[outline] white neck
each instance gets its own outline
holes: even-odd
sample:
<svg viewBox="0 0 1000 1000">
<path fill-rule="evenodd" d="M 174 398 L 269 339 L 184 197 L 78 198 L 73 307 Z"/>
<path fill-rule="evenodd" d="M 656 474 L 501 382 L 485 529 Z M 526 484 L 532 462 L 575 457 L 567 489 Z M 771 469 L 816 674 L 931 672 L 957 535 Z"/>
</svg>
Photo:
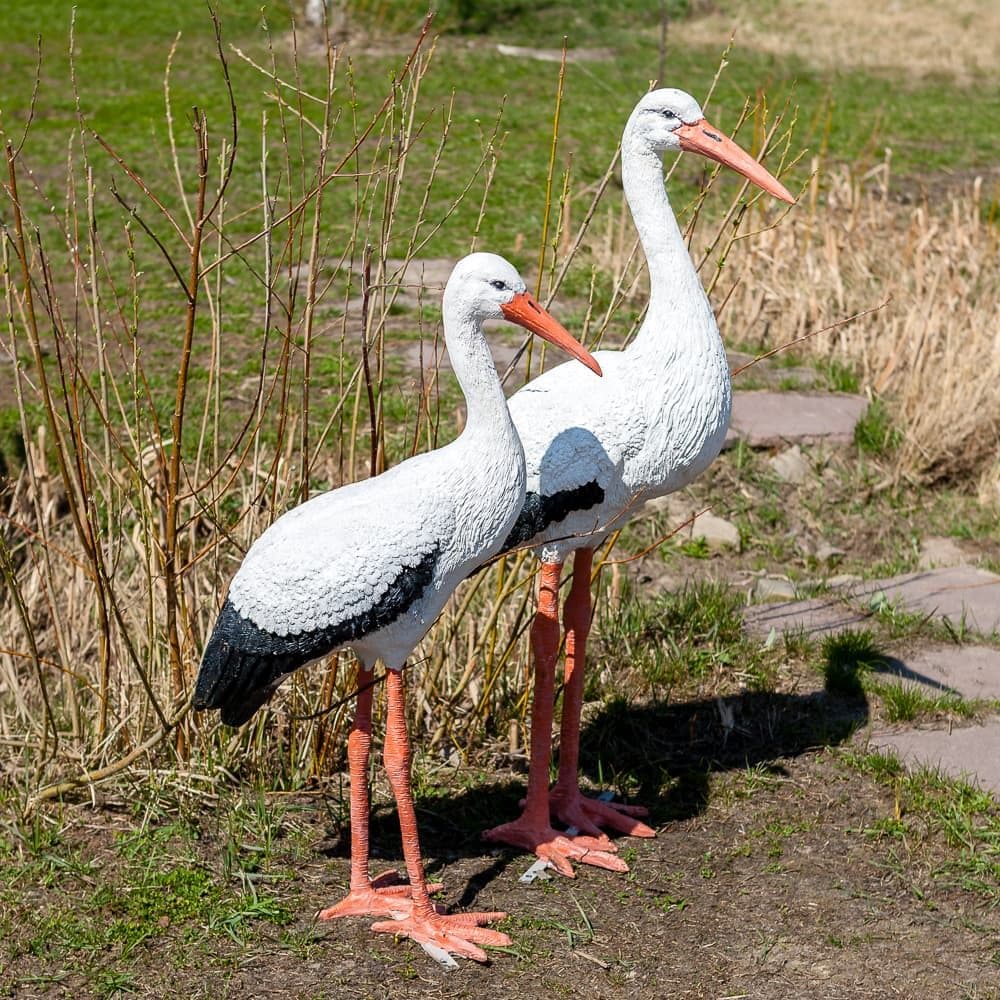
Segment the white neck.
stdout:
<svg viewBox="0 0 1000 1000">
<path fill-rule="evenodd" d="M 482 322 L 467 310 L 460 301 L 450 300 L 446 293 L 444 305 L 444 334 L 451 364 L 465 398 L 467 413 L 463 438 L 469 437 L 488 440 L 491 448 L 519 445 L 493 359 L 482 328 Z"/>
<path fill-rule="evenodd" d="M 659 156 L 626 131 L 622 144 L 622 172 L 625 195 L 647 260 L 650 284 L 649 306 L 643 325 L 627 352 L 635 355 L 662 354 L 663 348 L 695 346 L 707 340 L 719 341 L 719 334 L 711 309 L 668 200 Z"/>
</svg>

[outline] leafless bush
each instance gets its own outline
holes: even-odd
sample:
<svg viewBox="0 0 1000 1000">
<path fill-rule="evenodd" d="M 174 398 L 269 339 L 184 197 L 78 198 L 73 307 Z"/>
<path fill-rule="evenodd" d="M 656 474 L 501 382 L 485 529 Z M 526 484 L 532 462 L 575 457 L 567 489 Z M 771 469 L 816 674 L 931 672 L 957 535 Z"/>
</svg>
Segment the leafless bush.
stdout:
<svg viewBox="0 0 1000 1000">
<path fill-rule="evenodd" d="M 998 230 L 984 219 L 982 180 L 904 205 L 892 196 L 889 160 L 861 176 L 843 166 L 815 178 L 808 198 L 783 226 L 762 233 L 737 267 L 724 273 L 718 292 L 727 300 L 722 324 L 730 339 L 768 346 L 785 343 L 823 325 L 831 315 L 851 314 L 891 297 L 890 306 L 862 320 L 806 342 L 805 349 L 819 356 L 844 360 L 858 367 L 866 390 L 885 398 L 903 441 L 894 458 L 896 474 L 923 480 L 975 481 L 996 466 L 1000 453 L 1000 270 L 997 266 Z"/>
<path fill-rule="evenodd" d="M 216 124 L 197 111 L 186 131 L 175 123 L 168 66 L 164 89 L 174 188 L 160 188 L 79 118 L 69 145 L 61 204 L 54 207 L 33 179 L 31 135 L 7 146 L 0 221 L 6 323 L 0 348 L 11 360 L 26 457 L 22 470 L 0 487 L 0 741 L 12 751 L 2 774 L 24 801 L 37 801 L 166 759 L 276 773 L 297 781 L 330 767 L 353 709 L 350 670 L 339 670 L 340 657 L 295 676 L 275 703 L 236 735 L 189 713 L 191 684 L 206 637 L 241 554 L 276 516 L 308 496 L 317 480 L 332 486 L 378 472 L 397 457 L 437 445 L 440 416 L 436 372 L 422 373 L 406 427 L 388 421 L 386 404 L 400 388 L 387 377 L 386 328 L 404 270 L 456 208 L 431 199 L 437 173 L 448 154 L 450 108 L 434 136 L 421 100 L 421 83 L 431 66 L 425 28 L 375 113 L 364 121 L 338 115 L 334 88 L 351 86 L 333 46 L 326 46 L 327 87 L 307 94 L 295 65 L 283 69 L 277 43 L 265 65 L 218 42 L 219 75 L 231 102 L 229 121 Z M 528 687 L 526 644 L 534 560 L 519 552 L 466 582 L 415 655 L 414 722 L 433 745 L 461 744 L 525 712 Z M 545 212 L 556 221 L 539 249 L 538 288 L 555 297 L 571 267 L 589 267 L 582 254 L 613 169 L 593 192 L 576 193 L 569 172 L 559 181 L 554 142 Z M 251 61 L 270 92 L 256 149 L 239 133 L 227 59 Z M 610 297 L 598 307 L 592 293 L 583 335 L 595 344 L 614 321 L 636 272 L 628 265 L 612 275 Z M 487 209 L 498 145 L 494 131 L 460 193 Z M 740 192 L 702 235 L 722 255 L 736 248 L 733 221 L 752 211 Z M 331 249 L 322 222 L 329 191 L 345 184 L 354 195 L 345 234 Z M 149 354 L 148 331 L 162 330 L 165 314 L 176 328 L 167 382 Z M 333 358 L 335 404 L 317 417 L 318 363 Z M 256 304 L 252 333 L 240 334 L 229 314 L 239 293 Z M 257 192 L 233 183 L 236 164 L 249 156 L 257 160 Z M 401 222 L 401 191 L 422 191 L 416 217 Z M 759 144 L 776 134 L 761 110 L 754 118 Z M 436 355 L 439 330 L 433 329 L 427 356 Z M 111 205 L 117 224 L 96 221 Z M 238 374 L 251 357 L 253 374 Z M 115 184 L 97 180 L 111 170 Z"/>
</svg>

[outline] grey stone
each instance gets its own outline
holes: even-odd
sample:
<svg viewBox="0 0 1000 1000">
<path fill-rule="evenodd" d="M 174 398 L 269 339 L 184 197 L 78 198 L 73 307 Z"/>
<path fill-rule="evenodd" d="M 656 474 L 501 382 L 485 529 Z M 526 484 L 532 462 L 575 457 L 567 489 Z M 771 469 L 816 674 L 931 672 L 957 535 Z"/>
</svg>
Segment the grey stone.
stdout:
<svg viewBox="0 0 1000 1000">
<path fill-rule="evenodd" d="M 862 578 L 856 574 L 848 573 L 842 573 L 829 578 L 826 582 L 829 587 L 834 588 L 840 588 L 850 586 L 861 582 Z"/>
<path fill-rule="evenodd" d="M 779 634 L 800 632 L 814 638 L 850 629 L 864 628 L 869 616 L 843 603 L 835 597 L 825 597 L 749 607 L 744 612 L 744 626 L 751 635 L 766 638 L 772 630 Z"/>
<path fill-rule="evenodd" d="M 929 569 L 941 567 L 951 567 L 968 564 L 970 560 L 962 548 L 954 539 L 934 536 L 922 540 L 918 564 L 921 569 Z"/>
<path fill-rule="evenodd" d="M 832 545 L 828 543 L 823 543 L 816 549 L 815 556 L 818 561 L 825 562 L 829 562 L 838 560 L 845 555 L 844 550 Z"/>
<path fill-rule="evenodd" d="M 923 728 L 883 730 L 872 733 L 868 745 L 873 749 L 895 752 L 908 766 L 923 766 L 940 769 L 944 774 L 969 781 L 993 792 L 1000 792 L 1000 716 L 992 716 L 981 725 L 947 729 L 927 729 Z"/>
<path fill-rule="evenodd" d="M 796 444 L 770 458 L 768 463 L 778 478 L 791 484 L 800 484 L 806 480 L 811 471 L 811 465 L 802 452 L 800 447 Z"/>
<path fill-rule="evenodd" d="M 740 549 L 740 535 L 737 527 L 724 519 L 707 512 L 696 517 L 691 529 L 691 538 L 704 537 L 709 549 L 713 551 L 719 551 L 726 548 Z"/>
<path fill-rule="evenodd" d="M 641 509 L 641 515 L 648 516 L 666 514 L 668 522 L 675 527 L 681 525 L 690 518 L 694 512 L 694 508 L 684 495 L 676 493 L 654 498 L 645 503 Z M 690 524 L 681 531 L 685 538 L 690 535 Z"/>
<path fill-rule="evenodd" d="M 786 602 L 796 597 L 796 590 L 794 585 L 788 580 L 772 577 L 762 577 L 756 581 L 753 590 L 753 598 L 759 602 Z"/>
<path fill-rule="evenodd" d="M 932 615 L 939 618 L 946 617 L 956 625 L 964 618 L 969 627 L 985 634 L 1000 630 L 1000 576 L 979 568 L 962 566 L 917 572 L 879 581 L 866 581 L 848 588 L 853 601 L 882 599 L 907 611 Z"/>
<path fill-rule="evenodd" d="M 1000 650 L 984 646 L 931 645 L 899 658 L 890 658 L 885 668 L 880 671 L 929 688 L 938 693 L 954 693 L 969 699 L 1000 699 Z"/>
<path fill-rule="evenodd" d="M 751 391 L 734 393 L 733 412 L 725 446 L 731 446 L 739 438 L 753 447 L 776 447 L 796 443 L 805 444 L 814 443 L 847 444 L 853 440 L 854 428 L 867 406 L 865 397 L 853 394 Z"/>
</svg>

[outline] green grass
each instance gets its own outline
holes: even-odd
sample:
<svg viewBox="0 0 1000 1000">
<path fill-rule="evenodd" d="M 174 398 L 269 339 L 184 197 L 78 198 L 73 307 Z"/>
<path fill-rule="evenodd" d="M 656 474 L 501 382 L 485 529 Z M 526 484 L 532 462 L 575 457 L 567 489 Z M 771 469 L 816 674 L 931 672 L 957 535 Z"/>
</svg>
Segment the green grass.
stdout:
<svg viewBox="0 0 1000 1000">
<path fill-rule="evenodd" d="M 570 45 L 610 46 L 614 59 L 568 65 L 555 182 L 570 168 L 574 226 L 615 149 L 626 115 L 659 66 L 659 0 L 632 0 L 613 9 L 597 2 L 528 4 L 499 0 L 483 5 L 453 1 L 442 7 L 439 28 L 445 33 L 422 85 L 419 116 L 423 131 L 411 150 L 388 256 L 399 256 L 413 228 L 448 104 L 455 97 L 451 128 L 440 171 L 429 195 L 429 222 L 440 219 L 468 181 L 501 108 L 499 159 L 477 246 L 506 254 L 520 267 L 534 266 L 543 225 L 544 198 L 558 66 L 497 55 L 495 41 L 558 46 L 564 33 Z M 203 6 L 153 3 L 80 5 L 75 17 L 75 63 L 81 115 L 140 174 L 170 210 L 179 210 L 164 116 L 163 74 L 170 46 L 180 32 L 170 83 L 182 169 L 192 173 L 190 107 L 204 108 L 215 143 L 228 133 L 229 108 L 209 14 Z M 771 108 L 799 105 L 794 150 L 827 148 L 835 159 L 866 163 L 870 150 L 891 144 L 898 173 L 972 168 L 993 161 L 992 119 L 983 89 L 967 94 L 939 83 L 900 81 L 890 88 L 863 73 L 818 74 L 792 59 L 777 59 L 736 48 L 716 92 L 710 115 L 723 127 L 733 124 L 746 96 L 764 90 Z M 22 167 L 32 169 L 40 191 L 21 185 L 31 222 L 60 217 L 67 155 L 80 159 L 69 55 L 69 0 L 44 0 L 29 7 L 0 6 L 0 127 L 18 142 L 32 96 L 39 35 L 42 61 L 34 119 L 22 153 Z M 274 57 L 280 75 L 291 76 L 287 4 L 267 7 L 265 33 L 258 9 L 227 0 L 218 9 L 237 108 L 240 141 L 228 211 L 233 239 L 259 228 L 261 114 L 267 113 L 272 176 L 282 199 L 290 196 L 278 147 L 278 106 L 264 93 L 274 86 L 232 51 L 233 45 L 266 67 Z M 351 16 L 363 27 L 406 33 L 392 55 L 351 51 L 342 58 L 336 80 L 333 151 L 348 149 L 357 126 L 378 108 L 422 18 L 423 5 L 412 2 L 391 6 L 358 0 Z M 138 232 L 135 261 L 144 274 L 137 332 L 146 352 L 151 387 L 169 414 L 182 309 L 154 246 Z M 227 324 L 244 332 L 231 348 L 225 340 L 223 368 L 240 367 L 256 351 L 262 291 L 256 279 L 234 267 L 227 275 Z M 120 234 L 128 215 L 108 194 L 113 182 L 130 205 L 142 204 L 134 185 L 89 137 L 86 146 L 95 169 L 97 229 L 110 241 L 112 267 L 124 266 L 109 234 Z M 688 3 L 671 2 L 670 82 L 704 95 L 721 54 L 677 44 Z M 346 242 L 359 197 L 353 178 L 328 186 L 321 225 L 323 253 L 334 259 Z M 479 211 L 480 184 L 424 247 L 422 255 L 454 257 L 469 250 Z M 418 400 L 405 372 L 392 371 L 383 399 L 390 424 L 413 413 Z M 675 207 L 683 214 L 704 172 L 704 164 L 684 158 L 672 181 Z M 325 85 L 323 60 L 302 56 L 300 71 L 303 88 L 319 94 Z M 15 466 L 21 446 L 18 430 L 0 417 L 0 452 Z M 331 322 L 349 277 L 341 274 L 318 311 L 319 322 Z M 335 392 L 316 395 L 310 422 L 322 427 L 340 396 Z M 591 279 L 583 257 L 568 277 L 564 295 L 583 294 Z M 379 244 L 381 205 L 376 194 L 361 211 L 371 213 L 365 240 Z M 481 45 L 454 44 L 448 32 L 484 31 Z M 849 372 L 830 369 L 830 383 L 845 389 L 854 384 Z M 389 432 L 390 460 L 401 458 L 405 444 Z M 808 155 L 788 182 L 793 188 L 806 179 Z M 966 109 L 960 128 L 948 112 L 958 103 Z M 393 336 L 416 336 L 418 317 Z M 725 177 L 718 196 L 731 194 L 737 179 Z M 873 425 L 872 449 L 890 441 Z M 199 319 L 195 347 L 203 346 L 206 327 Z M 191 399 L 198 405 L 200 386 L 194 376 Z M 337 377 L 322 369 L 325 384 L 337 385 Z M 198 422 L 189 419 L 184 434 L 195 435 Z M 448 409 L 455 395 L 446 379 Z M 314 144 L 306 128 L 307 159 Z M 939 123 L 931 136 L 925 121 Z M 628 309 L 615 322 L 626 326 Z M 253 250 L 247 261 L 260 269 Z M 293 152 L 290 175 L 299 169 Z M 167 245 L 178 247 L 167 228 Z"/>
<path fill-rule="evenodd" d="M 796 148 L 822 146 L 828 107 L 832 106 L 827 146 L 835 158 L 854 162 L 872 147 L 892 146 L 898 172 L 967 169 L 992 162 L 994 135 L 989 105 L 980 89 L 967 96 L 939 82 L 898 81 L 892 88 L 859 71 L 823 76 L 788 58 L 779 59 L 735 48 L 718 89 L 712 114 L 723 126 L 732 123 L 745 97 L 764 85 L 772 108 L 791 102 L 800 106 Z M 165 169 L 162 73 L 175 32 L 182 33 L 173 71 L 173 94 L 178 116 L 196 103 L 219 128 L 229 117 L 208 16 L 203 7 L 155 1 L 139 5 L 83 5 L 76 14 L 77 69 L 83 109 L 90 124 L 139 168 L 171 191 Z M 485 221 L 482 243 L 509 252 L 519 233 L 528 249 L 537 246 L 558 66 L 498 56 L 492 45 L 459 48 L 444 42 L 424 86 L 430 138 L 415 151 L 418 164 L 426 165 L 433 148 L 438 110 L 458 90 L 447 174 L 433 200 L 441 208 L 454 197 L 479 149 L 482 136 L 506 95 L 504 148 L 497 175 L 497 201 Z M 477 22 L 468 26 L 489 31 L 488 39 L 558 46 L 564 33 L 571 45 L 597 43 L 614 47 L 616 57 L 606 62 L 571 64 L 567 67 L 560 166 L 572 152 L 576 184 L 591 184 L 605 167 L 617 142 L 626 114 L 657 70 L 659 9 L 658 0 L 631 0 L 625 11 L 592 1 L 580 3 L 474 5 Z M 74 113 L 67 54 L 71 3 L 66 0 L 44 0 L 27 8 L 7 5 L 0 12 L 0 36 L 5 39 L 0 107 L 5 128 L 17 136 L 31 93 L 37 35 L 41 35 L 43 60 L 36 119 L 26 156 L 36 163 L 60 164 Z M 246 153 L 238 162 L 238 187 L 255 187 L 261 107 L 274 105 L 261 101 L 262 77 L 229 52 Z M 342 111 L 364 115 L 378 104 L 398 58 L 355 53 L 350 57 L 357 97 L 351 100 L 345 74 L 338 82 Z M 219 6 L 225 39 L 265 62 L 270 60 L 256 7 L 228 2 Z M 669 83 L 703 94 L 717 66 L 719 53 L 671 44 Z M 454 254 L 466 249 L 478 206 L 462 207 L 428 249 L 428 254 Z M 410 4 L 388 27 L 409 32 L 419 23 L 423 5 Z M 353 183 L 332 191 L 329 218 L 331 237 L 337 230 L 338 205 L 353 196 Z M 287 8 L 280 4 L 267 8 L 267 21 L 277 39 L 287 28 Z M 703 168 L 689 161 L 678 171 L 679 203 Z M 303 84 L 313 91 L 321 89 L 323 65 L 303 64 Z M 448 4 L 442 14 L 442 29 L 456 27 L 457 4 Z M 680 4 L 672 5 L 674 38 L 682 32 Z M 960 125 L 949 112 L 958 102 L 965 108 Z M 279 64 L 287 60 L 287 46 L 275 42 Z M 402 214 L 413 213 L 416 203 L 404 199 Z M 360 12 L 361 24 L 381 16 Z"/>
<path fill-rule="evenodd" d="M 11 958 L 35 959 L 64 974 L 84 972 L 95 992 L 104 997 L 124 992 L 149 960 L 149 950 L 160 938 L 181 939 L 195 962 L 203 949 L 218 950 L 220 937 L 241 948 L 256 938 L 261 926 L 284 927 L 292 918 L 292 910 L 282 896 L 283 882 L 292 877 L 264 851 L 259 866 L 267 871 L 266 892 L 250 879 L 219 878 L 220 860 L 199 856 L 199 829 L 178 819 L 158 825 L 136 817 L 136 825 L 110 842 L 95 843 L 64 835 L 50 817 L 23 830 L 19 849 L 10 844 L 0 850 L 0 901 L 5 912 L 0 931 L 11 944 Z M 26 925 L 8 922 L 6 914 L 23 913 L 23 901 L 34 885 L 48 888 L 46 907 L 32 912 Z M 254 805 L 237 802 L 229 820 L 240 824 L 239 838 L 245 849 L 259 831 L 250 820 Z M 160 809 L 163 795 L 151 788 L 144 809 Z"/>
<path fill-rule="evenodd" d="M 985 704 L 972 700 L 967 700 L 955 693 L 931 694 L 913 682 L 898 681 L 888 682 L 869 681 L 865 686 L 867 691 L 878 696 L 881 702 L 883 717 L 889 722 L 907 722 L 944 716 L 970 718 L 982 712 Z"/>
<path fill-rule="evenodd" d="M 674 593 L 666 593 L 649 600 L 632 593 L 621 603 L 618 613 L 604 622 L 599 639 L 601 654 L 619 662 L 624 657 L 635 666 L 651 692 L 658 697 L 668 698 L 675 687 L 687 686 L 715 672 L 737 671 L 754 687 L 767 687 L 770 676 L 767 657 L 744 636 L 742 625 L 742 595 L 724 584 L 711 581 L 697 581 Z"/>
<path fill-rule="evenodd" d="M 902 441 L 902 431 L 892 425 L 888 409 L 883 401 L 876 398 L 871 403 L 856 425 L 854 435 L 855 443 L 862 453 L 876 457 L 885 457 L 892 453 Z"/>
<path fill-rule="evenodd" d="M 850 766 L 893 790 L 895 799 L 895 815 L 878 819 L 866 831 L 871 837 L 887 836 L 900 840 L 909 854 L 916 855 L 941 843 L 948 847 L 946 858 L 935 863 L 930 875 L 937 882 L 976 894 L 993 907 L 1000 896 L 1000 809 L 993 795 L 964 782 L 946 778 L 934 769 L 921 769 L 907 774 L 895 755 L 844 751 L 842 759 Z"/>
<path fill-rule="evenodd" d="M 879 651 L 874 635 L 866 630 L 847 630 L 824 638 L 821 649 L 822 658 L 820 668 L 823 675 L 825 688 L 828 692 L 851 696 L 861 693 L 863 689 L 862 676 L 885 662 L 885 655 Z"/>
<path fill-rule="evenodd" d="M 824 372 L 828 386 L 833 392 L 856 393 L 860 391 L 861 382 L 858 372 L 852 367 L 836 360 L 831 360 L 825 366 Z"/>
<path fill-rule="evenodd" d="M 876 695 L 881 703 L 881 716 L 890 723 L 907 722 L 944 716 L 969 718 L 984 710 L 985 705 L 950 692 L 934 694 L 917 684 L 899 679 L 883 679 L 875 675 L 889 664 L 887 656 L 880 647 L 879 640 L 893 634 L 891 626 L 888 630 L 880 629 L 878 637 L 872 630 L 849 630 L 826 637 L 821 646 L 820 670 L 823 675 L 825 690 L 847 696 Z M 926 619 L 921 619 L 920 625 L 926 624 Z"/>
</svg>

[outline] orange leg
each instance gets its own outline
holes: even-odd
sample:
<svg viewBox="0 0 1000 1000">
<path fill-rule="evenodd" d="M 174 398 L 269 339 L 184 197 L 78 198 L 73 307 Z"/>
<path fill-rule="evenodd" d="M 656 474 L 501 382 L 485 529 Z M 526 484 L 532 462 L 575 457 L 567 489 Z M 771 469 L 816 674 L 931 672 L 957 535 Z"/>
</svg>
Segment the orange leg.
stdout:
<svg viewBox="0 0 1000 1000">
<path fill-rule="evenodd" d="M 372 673 L 359 666 L 357 672 L 358 698 L 354 720 L 348 740 L 348 753 L 350 780 L 351 846 L 350 892 L 343 900 L 319 913 L 319 919 L 328 920 L 346 916 L 389 916 L 408 913 L 412 906 L 409 886 L 401 882 L 396 871 L 385 872 L 374 880 L 369 877 L 369 826 L 370 806 L 368 794 L 368 769 L 370 754 L 373 689 L 371 685 Z M 437 891 L 442 887 L 436 884 L 429 891 Z"/>
<path fill-rule="evenodd" d="M 376 923 L 371 927 L 374 931 L 409 937 L 420 943 L 429 943 L 450 953 L 485 962 L 488 956 L 478 945 L 506 946 L 512 943 L 507 935 L 481 925 L 507 917 L 504 912 L 463 913 L 452 915 L 439 914 L 431 903 L 420 850 L 417 823 L 410 785 L 411 754 L 405 719 L 405 683 L 400 670 L 390 670 L 387 677 L 388 703 L 384 757 L 386 771 L 396 799 L 402 838 L 403 849 L 412 895 L 412 905 L 408 916 Z"/>
<path fill-rule="evenodd" d="M 558 593 L 562 563 L 543 563 L 541 567 L 537 613 L 532 626 L 531 638 L 535 669 L 535 686 L 532 711 L 530 760 L 527 798 L 522 815 L 518 820 L 488 830 L 482 835 L 489 841 L 508 843 L 548 860 L 563 875 L 574 877 L 571 859 L 616 871 L 628 871 L 627 865 L 612 853 L 614 848 L 606 838 L 596 839 L 584 836 L 569 839 L 552 828 L 549 816 L 549 769 L 551 758 L 551 733 L 553 713 L 554 677 L 559 648 Z"/>
<path fill-rule="evenodd" d="M 601 825 L 631 836 L 654 837 L 656 831 L 635 817 L 648 815 L 646 808 L 600 801 L 584 797 L 580 792 L 578 775 L 580 729 L 584 684 L 585 650 L 592 614 L 590 587 L 593 549 L 578 549 L 574 558 L 574 571 L 570 593 L 564 605 L 565 647 L 565 679 L 560 744 L 560 758 L 558 779 L 550 794 L 552 813 L 564 824 L 592 837 L 602 837 Z"/>
</svg>

